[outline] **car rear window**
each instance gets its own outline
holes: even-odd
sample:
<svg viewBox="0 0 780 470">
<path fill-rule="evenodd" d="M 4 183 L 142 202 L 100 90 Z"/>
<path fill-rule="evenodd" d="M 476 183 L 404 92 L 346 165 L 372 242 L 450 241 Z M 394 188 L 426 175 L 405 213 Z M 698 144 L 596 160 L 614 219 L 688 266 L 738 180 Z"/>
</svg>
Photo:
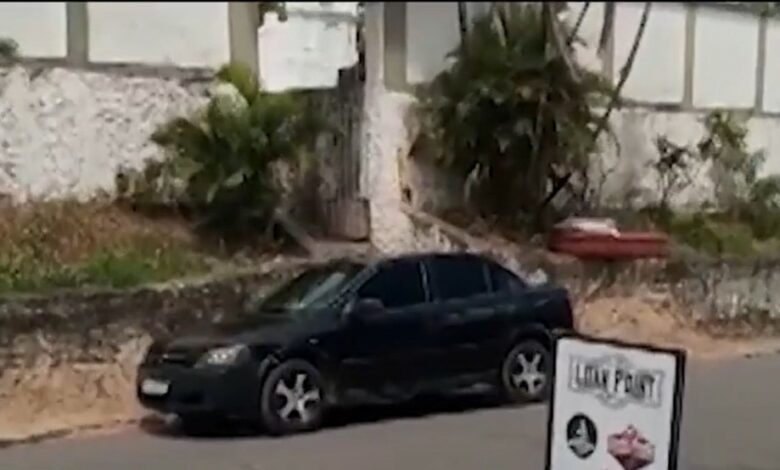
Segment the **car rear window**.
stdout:
<svg viewBox="0 0 780 470">
<path fill-rule="evenodd" d="M 488 263 L 488 268 L 492 291 L 498 293 L 515 293 L 524 291 L 526 288 L 526 284 L 519 278 L 511 272 L 496 263 Z"/>
<path fill-rule="evenodd" d="M 463 299 L 489 292 L 488 280 L 485 263 L 477 257 L 470 257 L 442 256 L 431 259 L 431 267 L 436 289 L 437 297 L 442 300 Z"/>
</svg>

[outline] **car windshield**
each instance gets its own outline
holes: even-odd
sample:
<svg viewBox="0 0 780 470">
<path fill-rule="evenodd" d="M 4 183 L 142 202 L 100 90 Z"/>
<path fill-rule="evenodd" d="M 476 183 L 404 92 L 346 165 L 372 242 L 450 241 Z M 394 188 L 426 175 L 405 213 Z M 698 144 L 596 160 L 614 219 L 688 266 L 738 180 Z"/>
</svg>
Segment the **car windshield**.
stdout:
<svg viewBox="0 0 780 470">
<path fill-rule="evenodd" d="M 328 305 L 354 277 L 363 269 L 362 264 L 343 262 L 309 269 L 283 285 L 267 297 L 260 305 L 260 310 L 267 313 L 280 313 L 310 309 L 322 308 Z"/>
</svg>

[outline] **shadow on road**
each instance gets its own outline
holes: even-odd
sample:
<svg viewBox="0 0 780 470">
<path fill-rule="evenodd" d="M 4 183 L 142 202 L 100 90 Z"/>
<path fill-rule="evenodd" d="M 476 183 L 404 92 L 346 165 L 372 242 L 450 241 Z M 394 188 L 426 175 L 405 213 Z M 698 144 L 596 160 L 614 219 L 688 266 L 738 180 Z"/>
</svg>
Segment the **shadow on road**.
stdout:
<svg viewBox="0 0 780 470">
<path fill-rule="evenodd" d="M 444 397 L 421 397 L 407 403 L 397 405 L 365 406 L 346 409 L 335 409 L 330 412 L 320 432 L 351 426 L 377 423 L 385 421 L 420 418 L 428 416 L 474 412 L 479 410 L 500 407 L 494 401 L 483 395 L 460 395 Z M 142 431 L 155 436 L 179 439 L 228 439 L 255 438 L 267 436 L 263 430 L 250 424 L 216 419 L 184 429 L 177 420 L 151 415 L 141 420 L 140 427 Z"/>
</svg>

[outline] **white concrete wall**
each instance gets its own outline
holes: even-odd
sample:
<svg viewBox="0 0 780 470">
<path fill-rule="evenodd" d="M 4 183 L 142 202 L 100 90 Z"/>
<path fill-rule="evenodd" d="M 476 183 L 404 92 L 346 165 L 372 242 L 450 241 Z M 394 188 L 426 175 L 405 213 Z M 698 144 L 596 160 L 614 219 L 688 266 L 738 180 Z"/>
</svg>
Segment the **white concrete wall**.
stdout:
<svg viewBox="0 0 780 470">
<path fill-rule="evenodd" d="M 432 79 L 440 72 L 448 67 L 450 63 L 446 56 L 457 47 L 460 39 L 460 32 L 458 20 L 457 2 L 407 2 L 406 42 L 407 46 L 406 74 L 408 83 L 413 84 L 425 83 Z M 468 22 L 487 12 L 489 6 L 487 2 L 466 2 Z"/>
<path fill-rule="evenodd" d="M 171 117 L 191 112 L 202 100 L 199 88 L 195 86 L 182 86 L 177 79 L 126 77 L 116 74 L 93 73 L 61 68 L 46 69 L 37 76 L 31 76 L 30 71 L 22 67 L 13 67 L 0 76 L 0 194 L 8 195 L 17 201 L 74 197 L 85 199 L 95 195 L 97 191 L 113 192 L 116 171 L 121 165 L 139 169 L 145 160 L 162 157 L 160 151 L 149 139 L 156 126 Z"/>
<path fill-rule="evenodd" d="M 265 24 L 260 28 L 258 36 L 258 48 L 260 76 L 264 89 L 271 91 L 279 91 L 289 89 L 306 89 L 329 88 L 336 87 L 339 69 L 353 66 L 358 61 L 356 37 L 357 2 L 303 2 L 288 4 L 288 20 L 280 23 L 275 13 L 266 15 Z"/>
<path fill-rule="evenodd" d="M 603 186 L 605 198 L 620 204 L 633 194 L 646 200 L 656 197 L 658 185 L 648 167 L 658 156 L 654 140 L 661 134 L 677 143 L 694 145 L 701 137 L 703 130 L 701 120 L 708 110 L 718 107 L 751 109 L 756 101 L 756 75 L 758 59 L 759 17 L 714 7 L 701 6 L 695 9 L 693 62 L 686 67 L 687 9 L 683 3 L 654 3 L 632 71 L 623 90 L 623 96 L 643 105 L 616 111 L 613 115 L 612 123 L 622 151 L 619 157 L 612 148 L 605 151 L 602 167 L 611 170 Z M 407 81 L 413 84 L 427 82 L 448 65 L 445 55 L 458 44 L 457 3 L 412 2 L 407 4 L 406 43 L 407 58 L 406 69 Z M 604 4 L 593 2 L 578 33 L 584 44 L 576 44 L 576 55 L 581 64 L 592 71 L 603 72 L 609 63 L 613 80 L 617 83 L 637 32 L 644 4 L 623 2 L 617 4 L 612 57 L 600 57 L 597 50 L 604 14 Z M 767 32 L 765 69 L 762 111 L 780 113 L 780 20 L 770 20 Z M 765 151 L 768 158 L 763 173 L 780 173 L 780 118 L 766 114 L 749 120 L 749 139 L 752 149 Z M 683 205 L 700 201 L 710 193 L 705 168 L 697 169 L 696 183 L 682 194 L 677 202 Z M 423 168 L 407 167 L 405 173 L 410 185 L 425 186 L 429 179 Z M 572 2 L 564 18 L 573 24 L 585 2 Z M 685 102 L 686 69 L 692 70 L 691 102 Z M 679 106 L 678 111 L 661 111 L 658 104 Z M 422 195 L 423 200 L 437 200 L 439 194 Z M 403 147 L 404 138 L 399 137 L 398 146 Z"/>
<path fill-rule="evenodd" d="M 164 64 L 191 67 L 217 67 L 229 61 L 230 57 L 228 6 L 226 2 L 88 2 L 89 30 L 89 60 L 94 62 Z"/>
<path fill-rule="evenodd" d="M 758 18 L 753 15 L 732 13 L 701 8 L 697 13 L 696 24 L 695 59 L 693 97 L 693 106 L 704 107 L 750 108 L 754 105 L 757 62 L 758 38 Z"/>
<path fill-rule="evenodd" d="M 597 53 L 599 40 L 604 12 L 604 2 L 592 2 L 589 7 L 578 31 L 578 36 L 581 42 L 575 42 L 574 46 L 576 58 L 579 64 L 589 70 L 596 72 L 602 72 L 602 62 Z M 570 25 L 574 25 L 581 11 L 586 2 L 568 2 L 568 10 L 564 18 Z"/>
<path fill-rule="evenodd" d="M 371 241 L 379 250 L 389 253 L 407 251 L 413 243 L 413 224 L 401 209 L 400 159 L 409 152 L 411 144 L 406 118 L 414 101 L 409 95 L 387 91 L 384 81 L 384 24 L 383 3 L 367 3 L 365 14 L 366 68 L 366 91 L 361 142 L 361 193 L 369 200 Z"/>
<path fill-rule="evenodd" d="M 659 186 L 650 165 L 657 160 L 658 154 L 654 140 L 657 135 L 664 135 L 676 144 L 694 146 L 703 135 L 704 129 L 701 121 L 707 113 L 659 112 L 642 107 L 618 111 L 612 116 L 611 123 L 621 147 L 620 155 L 616 155 L 613 148 L 608 150 L 601 161 L 594 165 L 594 177 L 607 172 L 602 194 L 604 202 L 623 206 L 633 202 L 638 206 L 657 199 Z M 770 157 L 762 170 L 762 176 L 770 174 L 780 174 L 780 120 L 772 117 L 755 117 L 748 121 L 748 142 L 750 151 L 762 150 Z M 697 204 L 710 198 L 712 189 L 706 166 L 692 169 L 693 184 L 681 192 L 673 202 L 681 206 Z"/>
<path fill-rule="evenodd" d="M 456 48 L 459 41 L 459 31 L 457 7 L 457 2 L 407 2 L 407 25 L 406 32 L 407 54 L 406 73 L 408 82 L 414 84 L 427 82 L 448 66 L 447 55 Z"/>
<path fill-rule="evenodd" d="M 683 100 L 685 60 L 685 10 L 681 4 L 671 3 L 654 3 L 631 72 L 623 89 L 623 96 L 639 101 L 673 103 L 679 103 Z M 616 7 L 613 76 L 617 80 L 628 57 L 639 26 L 645 3 L 621 3 Z"/>
<path fill-rule="evenodd" d="M 1 2 L 0 7 L 0 37 L 14 39 L 19 45 L 19 53 L 25 56 L 40 58 L 52 58 L 63 57 L 67 54 L 66 20 L 66 2 Z"/>
<path fill-rule="evenodd" d="M 768 25 L 767 29 L 766 48 L 766 53 L 763 103 L 763 107 L 765 111 L 776 113 L 780 113 L 780 72 L 780 21 L 771 21 Z"/>
</svg>

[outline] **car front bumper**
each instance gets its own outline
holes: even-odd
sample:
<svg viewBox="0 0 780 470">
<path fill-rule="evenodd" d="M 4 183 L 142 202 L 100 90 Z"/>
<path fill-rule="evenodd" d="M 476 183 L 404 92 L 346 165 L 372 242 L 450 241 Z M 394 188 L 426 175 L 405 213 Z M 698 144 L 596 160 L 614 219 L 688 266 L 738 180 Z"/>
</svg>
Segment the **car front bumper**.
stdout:
<svg viewBox="0 0 780 470">
<path fill-rule="evenodd" d="M 253 362 L 248 362 L 239 366 L 219 368 L 215 367 L 197 368 L 171 364 L 162 364 L 151 366 L 143 365 L 139 368 L 136 386 L 136 394 L 139 401 L 144 407 L 163 413 L 198 415 L 209 414 L 241 418 L 251 418 L 259 414 L 259 401 L 264 365 Z M 155 390 L 150 390 L 143 385 L 149 381 L 157 385 Z"/>
</svg>

